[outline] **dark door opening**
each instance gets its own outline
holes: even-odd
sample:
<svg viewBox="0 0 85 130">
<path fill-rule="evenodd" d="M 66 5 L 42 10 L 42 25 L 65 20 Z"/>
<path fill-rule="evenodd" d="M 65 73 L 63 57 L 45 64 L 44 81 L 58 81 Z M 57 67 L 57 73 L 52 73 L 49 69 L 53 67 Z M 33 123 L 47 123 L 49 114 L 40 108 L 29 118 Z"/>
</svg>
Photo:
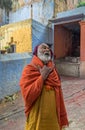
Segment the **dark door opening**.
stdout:
<svg viewBox="0 0 85 130">
<path fill-rule="evenodd" d="M 74 57 L 80 57 L 80 33 L 76 32 L 77 33 L 73 32 L 72 43 L 72 51 L 71 56 Z"/>
<path fill-rule="evenodd" d="M 67 50 L 71 52 L 69 53 L 70 55 L 68 56 L 75 57 L 80 57 L 80 26 L 78 22 L 76 22 L 74 23 L 64 24 L 63 26 L 67 29 L 72 32 L 72 41 L 71 50 Z"/>
</svg>

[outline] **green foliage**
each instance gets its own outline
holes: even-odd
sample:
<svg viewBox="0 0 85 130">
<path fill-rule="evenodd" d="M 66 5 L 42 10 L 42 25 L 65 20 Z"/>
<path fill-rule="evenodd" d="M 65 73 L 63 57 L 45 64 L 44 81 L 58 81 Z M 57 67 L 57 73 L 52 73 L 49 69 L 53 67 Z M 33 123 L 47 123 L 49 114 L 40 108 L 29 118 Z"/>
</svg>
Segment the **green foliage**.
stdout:
<svg viewBox="0 0 85 130">
<path fill-rule="evenodd" d="M 10 46 L 6 46 L 3 48 L 7 49 L 11 47 Z"/>
<path fill-rule="evenodd" d="M 79 2 L 79 5 L 78 3 L 77 8 L 80 7 L 85 6 L 85 2 Z"/>
</svg>

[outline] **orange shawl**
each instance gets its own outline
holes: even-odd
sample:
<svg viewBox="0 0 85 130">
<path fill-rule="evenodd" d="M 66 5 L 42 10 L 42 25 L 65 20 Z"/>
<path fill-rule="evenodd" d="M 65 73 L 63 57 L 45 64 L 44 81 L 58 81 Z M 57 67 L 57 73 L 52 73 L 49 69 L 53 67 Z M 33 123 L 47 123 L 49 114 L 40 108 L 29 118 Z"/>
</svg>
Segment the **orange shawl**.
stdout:
<svg viewBox="0 0 85 130">
<path fill-rule="evenodd" d="M 22 76 L 20 80 L 20 85 L 22 94 L 24 98 L 25 104 L 25 112 L 27 117 L 33 105 L 39 96 L 41 94 L 42 90 L 44 84 L 50 86 L 54 88 L 56 95 L 56 104 L 57 108 L 55 109 L 57 110 L 59 123 L 62 129 L 62 126 L 68 125 L 68 122 L 67 115 L 64 103 L 63 96 L 62 92 L 60 79 L 58 74 L 55 68 L 54 69 L 50 74 L 47 79 L 48 80 L 44 81 L 39 71 L 38 66 L 43 67 L 44 64 L 42 62 L 37 56 L 34 56 L 32 59 L 31 63 L 26 66 L 23 71 Z M 52 61 L 50 61 L 47 65 L 48 67 L 52 67 L 53 65 Z"/>
</svg>

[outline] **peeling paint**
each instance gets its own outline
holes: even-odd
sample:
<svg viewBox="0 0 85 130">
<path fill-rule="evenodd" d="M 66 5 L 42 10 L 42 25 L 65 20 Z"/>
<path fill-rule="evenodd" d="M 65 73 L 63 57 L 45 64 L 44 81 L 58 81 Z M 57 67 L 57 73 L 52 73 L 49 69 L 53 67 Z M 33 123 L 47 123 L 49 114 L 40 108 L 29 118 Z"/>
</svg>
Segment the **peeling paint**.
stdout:
<svg viewBox="0 0 85 130">
<path fill-rule="evenodd" d="M 0 30 L 0 34 L 1 32 L 3 37 L 4 38 L 0 39 L 1 47 L 1 49 L 8 45 L 9 41 L 10 43 L 10 38 L 13 37 L 14 41 L 14 42 L 16 45 L 16 52 L 20 53 L 23 52 L 31 52 L 32 50 L 32 35 L 30 34 L 32 34 L 31 30 L 32 32 L 31 27 L 31 20 L 27 20 L 20 22 L 6 25 L 1 27 Z"/>
</svg>

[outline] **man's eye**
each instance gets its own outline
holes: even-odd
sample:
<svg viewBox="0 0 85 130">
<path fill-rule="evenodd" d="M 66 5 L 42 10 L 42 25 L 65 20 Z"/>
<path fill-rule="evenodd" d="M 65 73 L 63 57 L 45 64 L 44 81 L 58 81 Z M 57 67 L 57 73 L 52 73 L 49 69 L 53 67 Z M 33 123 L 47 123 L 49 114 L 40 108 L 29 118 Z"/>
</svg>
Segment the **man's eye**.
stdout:
<svg viewBox="0 0 85 130">
<path fill-rule="evenodd" d="M 45 45 L 44 47 L 43 45 L 42 49 L 46 49 Z"/>
<path fill-rule="evenodd" d="M 46 49 L 46 47 L 43 47 L 43 49 Z"/>
</svg>

